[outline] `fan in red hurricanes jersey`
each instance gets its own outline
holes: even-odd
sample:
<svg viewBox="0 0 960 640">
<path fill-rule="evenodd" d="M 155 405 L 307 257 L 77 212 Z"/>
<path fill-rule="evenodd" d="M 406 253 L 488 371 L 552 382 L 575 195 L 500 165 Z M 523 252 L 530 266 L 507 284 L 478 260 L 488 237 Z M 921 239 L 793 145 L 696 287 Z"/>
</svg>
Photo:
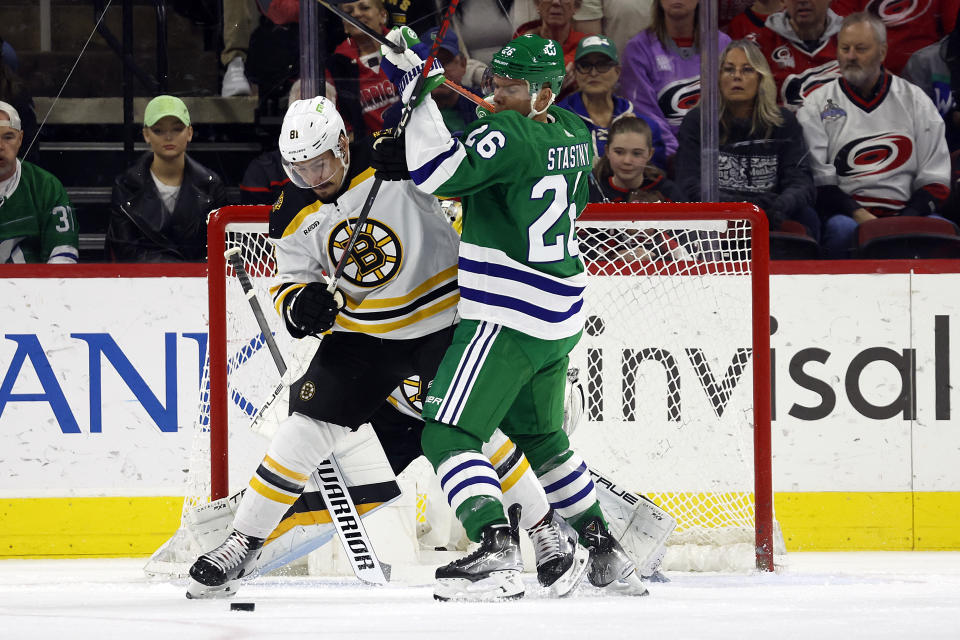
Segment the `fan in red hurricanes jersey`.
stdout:
<svg viewBox="0 0 960 640">
<path fill-rule="evenodd" d="M 859 224 L 877 217 L 935 215 L 949 194 L 950 159 L 944 136 L 944 124 L 932 102 L 921 89 L 885 70 L 882 65 L 887 46 L 884 25 L 875 15 L 860 11 L 845 18 L 838 36 L 838 59 L 842 77 L 825 85 L 810 95 L 797 115 L 810 150 L 810 162 L 818 192 L 817 206 L 826 222 L 822 235 L 822 244 L 831 257 L 843 257 L 848 254 Z"/>
<path fill-rule="evenodd" d="M 766 28 L 758 34 L 757 43 L 765 55 L 774 74 L 780 104 L 794 110 L 798 109 L 811 91 L 835 78 L 839 75 L 836 57 L 836 34 L 839 30 L 841 19 L 830 8 L 830 0 L 784 0 L 784 10 L 770 15 L 765 24 Z"/>
<path fill-rule="evenodd" d="M 773 13 L 783 9 L 783 0 L 756 0 L 751 6 L 732 19 L 725 29 L 726 33 L 734 40 L 747 39 L 756 42 L 760 32 L 764 29 L 765 20 Z"/>
<path fill-rule="evenodd" d="M 889 52 L 884 63 L 887 69 L 895 73 L 899 74 L 912 54 L 922 48 L 935 42 L 940 38 L 953 30 L 960 4 L 960 0 L 834 0 L 832 9 L 842 17 L 858 11 L 867 11 L 875 14 L 886 24 Z"/>
</svg>

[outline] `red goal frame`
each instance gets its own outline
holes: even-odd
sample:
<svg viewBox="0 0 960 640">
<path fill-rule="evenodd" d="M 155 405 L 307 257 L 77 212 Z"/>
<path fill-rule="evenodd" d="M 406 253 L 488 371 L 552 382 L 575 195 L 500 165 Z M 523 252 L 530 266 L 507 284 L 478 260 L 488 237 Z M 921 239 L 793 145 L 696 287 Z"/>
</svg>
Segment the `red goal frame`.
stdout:
<svg viewBox="0 0 960 640">
<path fill-rule="evenodd" d="M 672 221 L 695 220 L 748 220 L 751 226 L 751 264 L 754 430 L 754 488 L 757 568 L 765 572 L 774 570 L 774 540 L 771 435 L 771 388 L 769 304 L 769 268 L 768 223 L 762 211 L 753 205 L 738 203 L 624 203 L 620 204 L 590 204 L 581 216 L 582 221 L 610 221 L 634 219 L 638 214 L 657 220 Z M 208 259 L 210 404 L 211 500 L 228 495 L 228 416 L 226 292 L 227 264 L 223 254 L 228 226 L 242 224 L 262 225 L 269 221 L 270 205 L 256 206 L 228 206 L 212 212 L 208 220 Z"/>
</svg>

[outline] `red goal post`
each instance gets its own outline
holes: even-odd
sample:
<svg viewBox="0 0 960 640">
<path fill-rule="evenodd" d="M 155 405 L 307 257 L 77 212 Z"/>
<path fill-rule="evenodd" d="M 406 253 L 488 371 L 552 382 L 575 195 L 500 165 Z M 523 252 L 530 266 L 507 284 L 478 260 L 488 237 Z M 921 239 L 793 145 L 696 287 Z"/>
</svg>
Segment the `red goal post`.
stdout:
<svg viewBox="0 0 960 640">
<path fill-rule="evenodd" d="M 572 364 L 580 364 L 586 374 L 586 422 L 572 439 L 591 465 L 610 472 L 633 490 L 650 495 L 672 513 L 703 510 L 710 523 L 689 525 L 691 529 L 749 528 L 756 568 L 773 571 L 778 532 L 773 516 L 770 431 L 769 262 L 767 219 L 758 208 L 744 204 L 629 204 L 591 204 L 578 220 L 580 245 L 589 272 L 588 288 L 607 297 L 587 297 L 588 325 Z M 238 489 L 230 483 L 229 426 L 240 402 L 255 405 L 260 399 L 234 392 L 234 381 L 242 370 L 228 344 L 234 330 L 228 323 L 229 315 L 250 316 L 249 308 L 230 288 L 238 288 L 223 256 L 224 250 L 238 244 L 253 247 L 243 255 L 253 281 L 262 283 L 261 304 L 269 303 L 264 290 L 274 268 L 272 249 L 266 239 L 270 206 L 227 206 L 212 213 L 208 221 L 209 353 L 209 389 L 199 423 L 204 432 L 209 424 L 209 497 L 216 500 Z M 707 478 L 691 479 L 675 490 L 661 472 L 656 483 L 630 475 L 634 468 L 652 466 L 664 456 L 657 446 L 667 441 L 669 450 L 687 447 L 685 467 L 706 468 Z M 636 465 L 615 450 L 627 436 L 638 442 L 637 428 L 661 439 L 647 444 L 652 458 Z M 741 442 L 706 445 L 713 432 L 730 431 L 729 419 L 737 419 Z M 666 388 L 669 418 L 651 427 L 649 418 L 662 408 L 659 395 L 646 390 Z M 718 336 L 699 343 L 703 315 L 720 326 Z M 735 354 L 721 381 L 715 379 L 728 361 L 708 361 L 710 351 Z M 704 395 L 689 392 L 691 377 L 708 395 L 707 409 L 698 408 Z M 636 346 L 636 335 L 656 334 L 666 328 L 667 335 Z M 622 402 L 622 415 L 603 409 L 615 395 Z M 622 355 L 618 374 L 614 366 L 601 366 L 612 352 Z M 746 346 L 721 342 L 741 333 Z M 737 450 L 752 448 L 750 459 L 738 460 Z M 683 545 L 701 546 L 700 532 Z M 749 378 L 752 392 L 748 393 L 737 382 Z M 730 526 L 726 511 L 741 513 Z M 278 340 L 283 332 L 278 318 L 274 318 Z M 722 309 L 698 307 L 712 300 Z M 722 476 L 734 467 L 729 484 Z M 719 459 L 716 469 L 710 470 L 714 455 Z M 645 401 L 656 409 L 643 410 Z"/>
</svg>

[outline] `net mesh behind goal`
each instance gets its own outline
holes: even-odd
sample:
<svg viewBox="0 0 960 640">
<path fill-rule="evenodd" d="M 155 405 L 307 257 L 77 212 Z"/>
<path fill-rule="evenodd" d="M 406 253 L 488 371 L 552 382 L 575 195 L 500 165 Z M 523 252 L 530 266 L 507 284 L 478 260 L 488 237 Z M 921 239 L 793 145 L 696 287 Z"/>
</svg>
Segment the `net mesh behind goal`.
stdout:
<svg viewBox="0 0 960 640">
<path fill-rule="evenodd" d="M 784 549 L 772 517 L 769 434 L 769 351 L 766 242 L 753 243 L 754 234 L 767 234 L 764 216 L 747 205 L 592 205 L 578 222 L 579 247 L 590 275 L 585 295 L 587 319 L 583 337 L 570 358 L 585 392 L 583 416 L 571 442 L 592 467 L 615 479 L 622 489 L 644 493 L 677 518 L 678 526 L 670 540 L 664 568 L 685 570 L 770 569 Z M 241 289 L 222 259 L 223 251 L 237 246 L 293 376 L 307 365 L 317 342 L 291 340 L 270 305 L 269 291 L 275 272 L 272 247 L 267 240 L 268 207 L 226 207 L 212 217 L 210 236 L 210 345 L 183 512 L 243 488 L 268 443 L 248 428 L 255 420 L 267 432 L 286 412 L 283 400 L 260 412 L 276 388 L 277 374 Z M 167 545 L 167 557 L 190 555 L 204 550 L 186 550 L 183 531 Z M 417 495 L 415 517 L 423 520 L 429 501 L 445 502 L 442 495 Z M 412 530 L 424 530 L 424 522 L 416 522 Z"/>
</svg>

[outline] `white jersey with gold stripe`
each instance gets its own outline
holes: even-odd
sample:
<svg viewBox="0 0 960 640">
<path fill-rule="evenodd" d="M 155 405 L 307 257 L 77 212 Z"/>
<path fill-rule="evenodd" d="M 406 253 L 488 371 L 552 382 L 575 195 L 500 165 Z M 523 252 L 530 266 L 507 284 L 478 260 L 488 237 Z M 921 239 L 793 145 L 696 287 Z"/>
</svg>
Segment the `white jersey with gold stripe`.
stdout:
<svg viewBox="0 0 960 640">
<path fill-rule="evenodd" d="M 388 339 L 410 339 L 427 335 L 455 323 L 458 299 L 457 276 L 458 235 L 450 225 L 436 198 L 419 190 L 411 181 L 384 181 L 348 259 L 338 287 L 346 299 L 346 305 L 339 315 L 333 330 L 368 334 Z M 334 202 L 325 204 L 317 201 L 302 208 L 274 243 L 280 284 L 273 288 L 274 304 L 282 316 L 285 297 L 306 283 L 323 280 L 322 273 L 332 274 L 346 247 L 352 229 L 374 182 L 372 169 L 355 177 L 349 189 Z"/>
</svg>

